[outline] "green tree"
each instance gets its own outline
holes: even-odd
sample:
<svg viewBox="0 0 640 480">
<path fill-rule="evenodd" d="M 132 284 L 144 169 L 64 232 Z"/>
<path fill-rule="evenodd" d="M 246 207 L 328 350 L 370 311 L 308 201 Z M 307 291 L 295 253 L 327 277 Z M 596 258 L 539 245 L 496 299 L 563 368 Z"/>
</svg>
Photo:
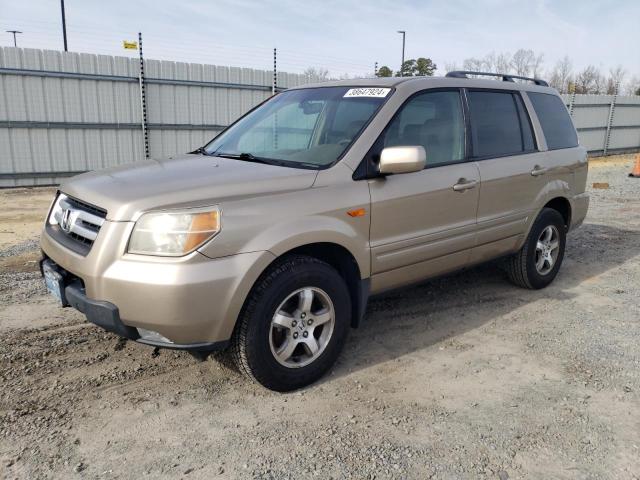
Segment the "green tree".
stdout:
<svg viewBox="0 0 640 480">
<path fill-rule="evenodd" d="M 635 91 L 635 95 L 636 95 L 640 96 L 640 87 L 638 87 Z"/>
<path fill-rule="evenodd" d="M 402 76 L 413 76 L 416 68 L 416 60 L 414 59 L 409 59 L 404 62 L 400 71 L 396 72 L 395 76 L 399 77 Z"/>
<path fill-rule="evenodd" d="M 389 77 L 393 76 L 393 71 L 387 66 L 381 66 L 376 73 L 377 78 L 378 77 Z"/>
<path fill-rule="evenodd" d="M 402 66 L 401 71 L 395 73 L 396 76 L 433 76 L 437 66 L 430 58 L 420 57 L 417 59 L 412 59 L 406 60 Z"/>
<path fill-rule="evenodd" d="M 415 71 L 414 75 L 419 76 L 433 76 L 436 69 L 437 69 L 437 65 L 429 58 L 420 57 L 416 60 L 415 65 Z"/>
</svg>

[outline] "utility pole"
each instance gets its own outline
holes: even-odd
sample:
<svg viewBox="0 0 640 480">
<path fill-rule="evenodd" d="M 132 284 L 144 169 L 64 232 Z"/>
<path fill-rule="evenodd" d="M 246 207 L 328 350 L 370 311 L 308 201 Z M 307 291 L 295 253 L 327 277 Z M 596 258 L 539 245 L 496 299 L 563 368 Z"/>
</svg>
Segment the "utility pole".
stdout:
<svg viewBox="0 0 640 480">
<path fill-rule="evenodd" d="M 63 33 L 64 51 L 66 52 L 68 51 L 67 44 L 66 23 L 65 9 L 64 0 L 61 0 L 61 4 L 62 24 Z"/>
<path fill-rule="evenodd" d="M 14 47 L 18 47 L 17 46 L 16 34 L 20 34 L 24 33 L 22 31 L 12 30 L 8 30 L 5 32 L 13 34 L 14 46 Z"/>
<path fill-rule="evenodd" d="M 398 31 L 396 32 L 402 34 L 402 61 L 400 71 L 400 76 L 403 76 L 403 71 L 405 60 L 405 43 L 406 31 Z"/>
</svg>

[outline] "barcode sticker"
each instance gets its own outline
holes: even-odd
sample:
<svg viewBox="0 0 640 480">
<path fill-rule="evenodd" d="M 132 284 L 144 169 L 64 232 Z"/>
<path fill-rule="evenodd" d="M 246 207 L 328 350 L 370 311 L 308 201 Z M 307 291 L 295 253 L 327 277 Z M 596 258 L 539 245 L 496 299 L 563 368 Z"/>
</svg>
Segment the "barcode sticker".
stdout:
<svg viewBox="0 0 640 480">
<path fill-rule="evenodd" d="M 350 89 L 344 94 L 343 98 L 363 97 L 367 97 L 382 98 L 386 97 L 390 90 L 390 88 L 364 87 L 362 88 L 354 88 Z"/>
</svg>

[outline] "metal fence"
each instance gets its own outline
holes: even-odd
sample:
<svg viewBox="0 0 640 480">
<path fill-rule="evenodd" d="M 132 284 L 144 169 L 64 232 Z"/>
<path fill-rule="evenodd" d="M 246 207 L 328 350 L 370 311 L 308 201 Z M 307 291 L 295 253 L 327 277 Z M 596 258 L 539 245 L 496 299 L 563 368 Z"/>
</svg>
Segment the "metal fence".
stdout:
<svg viewBox="0 0 640 480">
<path fill-rule="evenodd" d="M 5 47 L 0 49 L 0 187 L 59 183 L 63 176 L 144 159 L 144 148 L 139 80 L 139 60 L 136 58 Z M 190 151 L 203 144 L 236 118 L 272 94 L 273 71 L 153 60 L 145 60 L 147 123 L 151 157 L 160 157 Z M 282 89 L 320 80 L 306 75 L 277 72 L 277 88 Z"/>
<path fill-rule="evenodd" d="M 579 136 L 580 143 L 586 147 L 591 155 L 606 155 L 620 153 L 632 152 L 640 150 L 640 96 L 594 95 L 573 95 L 562 96 L 571 114 Z"/>
<path fill-rule="evenodd" d="M 3 47 L 0 51 L 0 187 L 58 183 L 64 176 L 144 159 L 138 58 Z M 273 71 L 151 60 L 145 60 L 147 121 L 151 157 L 160 157 L 190 151 L 203 144 L 240 115 L 271 95 Z M 576 124 L 581 141 L 593 155 L 640 150 L 640 97 L 573 95 L 563 96 Z M 278 72 L 276 85 L 281 89 L 320 80 L 303 75 Z"/>
</svg>

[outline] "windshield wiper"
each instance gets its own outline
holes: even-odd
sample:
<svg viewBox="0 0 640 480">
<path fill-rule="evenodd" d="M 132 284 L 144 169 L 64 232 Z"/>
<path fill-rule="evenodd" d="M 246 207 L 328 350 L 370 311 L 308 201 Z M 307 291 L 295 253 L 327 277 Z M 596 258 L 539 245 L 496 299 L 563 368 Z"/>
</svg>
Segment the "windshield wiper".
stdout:
<svg viewBox="0 0 640 480">
<path fill-rule="evenodd" d="M 233 159 L 237 159 L 251 162 L 282 166 L 284 162 L 280 162 L 276 160 L 262 157 L 257 157 L 250 153 L 242 152 L 244 153 L 216 153 L 212 154 L 213 156 Z"/>
<path fill-rule="evenodd" d="M 192 154 L 198 154 L 207 155 L 211 155 L 211 154 L 207 152 L 205 146 L 200 146 L 202 147 L 199 147 L 195 150 L 191 152 L 188 153 Z"/>
</svg>

